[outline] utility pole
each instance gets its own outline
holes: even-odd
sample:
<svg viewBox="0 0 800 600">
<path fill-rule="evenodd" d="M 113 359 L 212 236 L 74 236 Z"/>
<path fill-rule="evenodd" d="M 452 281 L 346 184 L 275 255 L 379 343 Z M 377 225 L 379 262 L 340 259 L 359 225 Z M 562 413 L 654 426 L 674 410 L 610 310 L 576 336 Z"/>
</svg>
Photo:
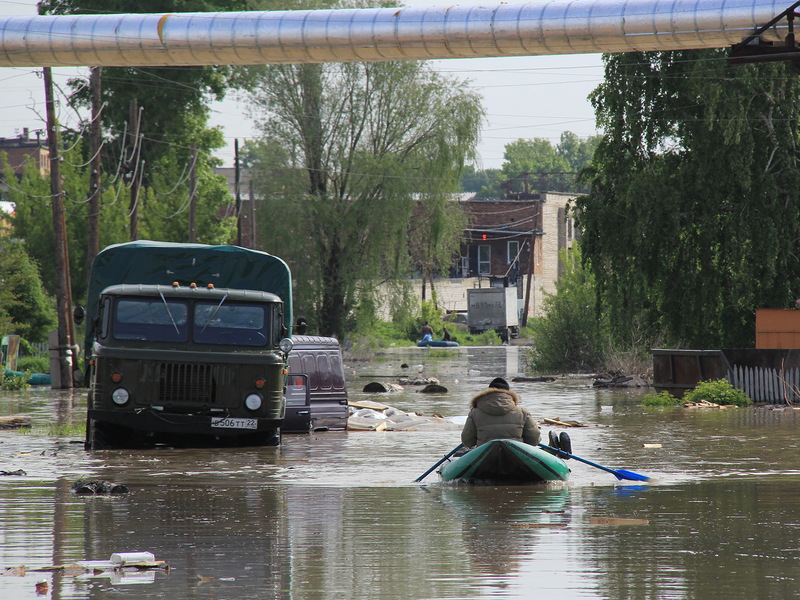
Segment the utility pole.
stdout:
<svg viewBox="0 0 800 600">
<path fill-rule="evenodd" d="M 51 207 L 52 207 L 55 261 L 58 328 L 56 338 L 58 370 L 52 384 L 54 388 L 64 389 L 73 387 L 72 359 L 73 343 L 71 312 L 71 291 L 68 246 L 64 207 L 60 175 L 60 161 L 53 89 L 52 70 L 46 66 L 43 71 L 45 90 L 46 114 L 50 167 Z"/>
<path fill-rule="evenodd" d="M 196 145 L 193 141 L 191 145 L 190 156 L 190 194 L 189 207 L 188 242 L 193 244 L 196 240 L 196 233 L 195 229 L 196 225 L 196 164 L 197 158 Z"/>
<path fill-rule="evenodd" d="M 235 211 L 237 223 L 237 245 L 242 246 L 242 234 L 241 211 L 240 177 L 239 143 L 237 138 L 234 145 L 235 155 Z"/>
<path fill-rule="evenodd" d="M 252 169 L 251 172 L 251 176 L 249 182 L 250 213 L 250 248 L 256 249 L 256 225 L 255 206 L 254 185 L 252 177 Z"/>
<path fill-rule="evenodd" d="M 94 259 L 99 252 L 99 218 L 102 193 L 101 184 L 102 154 L 101 150 L 102 144 L 101 112 L 102 106 L 101 89 L 102 67 L 92 67 L 90 77 L 91 109 L 90 148 L 91 157 L 90 167 L 89 190 L 88 244 L 87 253 L 87 274 L 91 273 L 91 267 Z"/>
<path fill-rule="evenodd" d="M 537 228 L 536 229 L 537 224 L 534 222 L 531 234 L 529 256 L 529 266 L 526 284 L 526 290 L 524 306 L 521 323 L 521 328 L 526 327 L 527 323 L 528 315 L 530 304 L 530 299 L 532 282 L 534 275 L 534 259 L 535 239 Z"/>
<path fill-rule="evenodd" d="M 139 184 L 140 170 L 142 167 L 139 157 L 140 148 L 139 131 L 140 126 L 139 117 L 138 100 L 134 98 L 130 102 L 129 128 L 130 128 L 129 146 L 132 164 L 130 170 L 131 175 L 129 211 L 130 213 L 130 241 L 139 240 L 138 223 Z"/>
</svg>

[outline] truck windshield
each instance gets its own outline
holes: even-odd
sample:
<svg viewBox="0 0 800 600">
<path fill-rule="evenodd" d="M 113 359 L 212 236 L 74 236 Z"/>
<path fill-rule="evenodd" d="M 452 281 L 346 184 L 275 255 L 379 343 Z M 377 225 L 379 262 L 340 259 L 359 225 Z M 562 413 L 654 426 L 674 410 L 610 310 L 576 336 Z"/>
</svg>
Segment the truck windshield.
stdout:
<svg viewBox="0 0 800 600">
<path fill-rule="evenodd" d="M 269 338 L 269 322 L 265 315 L 265 307 L 261 305 L 247 304 L 240 304 L 228 302 L 220 303 L 204 303 L 198 302 L 194 309 L 194 316 L 193 339 L 197 343 L 235 345 L 248 346 L 265 346 Z"/>
<path fill-rule="evenodd" d="M 158 299 L 121 299 L 117 301 L 115 310 L 113 326 L 113 336 L 117 339 L 174 342 L 184 342 L 188 340 L 188 306 L 187 302 L 169 301 Z"/>
</svg>

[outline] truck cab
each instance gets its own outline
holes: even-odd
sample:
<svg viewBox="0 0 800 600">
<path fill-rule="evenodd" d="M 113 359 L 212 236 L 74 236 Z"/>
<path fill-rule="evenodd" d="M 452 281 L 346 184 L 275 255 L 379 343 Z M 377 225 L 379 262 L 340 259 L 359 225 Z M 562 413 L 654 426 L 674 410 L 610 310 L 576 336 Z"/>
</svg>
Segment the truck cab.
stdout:
<svg viewBox="0 0 800 600">
<path fill-rule="evenodd" d="M 102 292 L 99 305 L 99 327 L 92 348 L 92 365 L 87 423 L 87 446 L 92 449 L 159 443 L 174 445 L 191 439 L 196 446 L 204 439 L 217 445 L 276 445 L 280 440 L 280 429 L 284 416 L 283 390 L 286 357 L 279 347 L 283 334 L 283 303 L 276 295 L 265 292 L 190 286 L 134 285 L 123 284 L 109 287 Z"/>
</svg>

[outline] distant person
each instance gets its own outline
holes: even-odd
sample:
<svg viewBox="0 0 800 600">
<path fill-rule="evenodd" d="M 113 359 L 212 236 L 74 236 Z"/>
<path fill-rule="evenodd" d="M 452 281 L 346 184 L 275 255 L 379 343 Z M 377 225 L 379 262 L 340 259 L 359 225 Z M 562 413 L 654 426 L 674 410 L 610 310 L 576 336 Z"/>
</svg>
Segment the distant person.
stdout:
<svg viewBox="0 0 800 600">
<path fill-rule="evenodd" d="M 443 341 L 451 341 L 451 336 L 447 328 L 445 327 L 443 327 Z"/>
<path fill-rule="evenodd" d="M 433 337 L 433 330 L 428 321 L 425 321 L 423 325 L 420 330 L 421 341 L 428 341 L 426 342 L 432 341 Z"/>
<path fill-rule="evenodd" d="M 527 410 L 519 405 L 519 396 L 510 390 L 507 382 L 502 378 L 496 378 L 490 383 L 488 388 L 474 396 L 471 402 L 471 408 L 461 434 L 462 443 L 467 447 L 475 447 L 496 439 L 510 439 L 523 442 L 535 446 L 540 442 L 541 434 L 533 418 Z"/>
</svg>

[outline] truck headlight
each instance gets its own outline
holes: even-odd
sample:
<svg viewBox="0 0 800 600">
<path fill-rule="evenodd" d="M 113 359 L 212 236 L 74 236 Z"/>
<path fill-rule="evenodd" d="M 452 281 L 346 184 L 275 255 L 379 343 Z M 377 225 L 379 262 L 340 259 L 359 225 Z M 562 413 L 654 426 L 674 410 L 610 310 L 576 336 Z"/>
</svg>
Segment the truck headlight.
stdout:
<svg viewBox="0 0 800 600">
<path fill-rule="evenodd" d="M 289 338 L 284 338 L 280 340 L 279 345 L 280 350 L 285 354 L 287 354 L 292 350 L 293 346 L 293 341 Z"/>
<path fill-rule="evenodd" d="M 120 406 L 127 404 L 130 399 L 130 394 L 128 390 L 124 388 L 116 388 L 112 394 L 112 399 L 114 403 Z"/>
<path fill-rule="evenodd" d="M 249 394 L 245 399 L 245 405 L 249 410 L 254 411 L 258 410 L 262 405 L 262 399 L 260 395 L 256 394 Z"/>
</svg>

